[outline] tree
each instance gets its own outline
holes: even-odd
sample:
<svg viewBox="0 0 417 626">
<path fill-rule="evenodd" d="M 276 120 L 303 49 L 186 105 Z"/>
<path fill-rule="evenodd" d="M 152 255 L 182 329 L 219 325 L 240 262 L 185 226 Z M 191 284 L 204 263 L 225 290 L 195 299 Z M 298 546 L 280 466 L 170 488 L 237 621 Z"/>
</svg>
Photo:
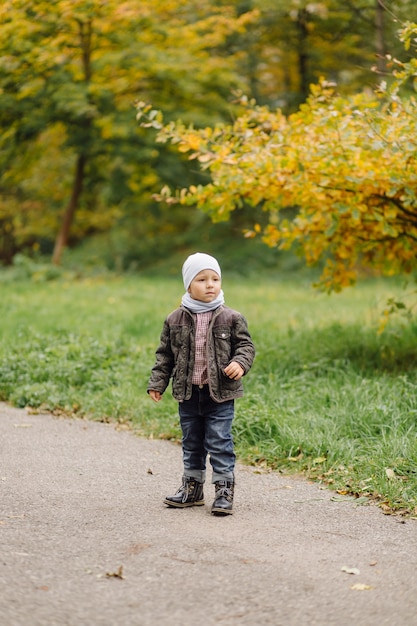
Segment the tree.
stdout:
<svg viewBox="0 0 417 626">
<path fill-rule="evenodd" d="M 263 209 L 270 219 L 263 230 L 258 223 L 247 229 L 246 236 L 261 235 L 267 245 L 287 249 L 296 244 L 311 265 L 323 258 L 326 262 L 320 284 L 326 290 L 338 290 L 355 282 L 359 266 L 369 266 L 390 274 L 413 271 L 417 265 L 417 105 L 415 97 L 401 96 L 401 88 L 417 75 L 417 58 L 405 64 L 392 60 L 396 68 L 394 84 L 388 88 L 383 82 L 377 91 L 346 98 L 337 94 L 334 85 L 324 82 L 313 87 L 311 96 L 298 112 L 287 118 L 280 112 L 248 102 L 245 110 L 232 125 L 198 130 L 179 123 L 163 125 L 161 113 L 153 112 L 148 122 L 159 128 L 158 142 L 175 142 L 180 152 L 186 153 L 212 175 L 208 185 L 183 189 L 173 195 L 169 189 L 162 190 L 161 197 L 167 201 L 194 205 L 209 212 L 214 220 L 228 220 L 231 213 L 246 205 Z M 417 25 L 409 25 L 402 33 L 407 47 L 416 41 Z M 138 112 L 139 120 L 149 115 L 149 109 L 143 106 Z M 287 218 L 288 208 L 296 212 L 295 217 Z"/>
<path fill-rule="evenodd" d="M 59 0 L 49 1 L 5 0 L 0 8 L 0 123 L 4 132 L 0 142 L 0 216 L 9 235 L 17 244 L 26 231 L 21 222 L 38 217 L 47 231 L 43 213 L 48 213 L 48 227 L 58 229 L 53 256 L 54 262 L 59 263 L 62 252 L 74 230 L 74 221 L 79 214 L 78 231 L 84 234 L 107 228 L 120 214 L 120 203 L 135 202 L 148 191 L 150 179 L 154 185 L 158 177 L 149 165 L 150 141 L 135 124 L 133 104 L 136 98 L 150 98 L 161 106 L 196 122 L 220 119 L 229 111 L 226 95 L 234 85 L 239 86 L 233 55 L 224 56 L 220 47 L 229 34 L 245 27 L 249 14 L 236 17 L 231 3 L 183 0 L 172 2 L 157 0 L 151 4 L 141 0 Z M 34 156 L 42 145 L 46 154 L 49 146 L 41 141 L 51 137 L 57 138 L 60 132 L 61 169 L 72 173 L 56 180 L 55 187 L 64 183 L 67 202 L 63 210 L 61 197 L 48 205 L 42 180 L 47 179 L 47 171 L 41 172 Z M 34 171 L 41 178 L 38 187 L 34 184 Z M 132 168 L 132 163 L 138 163 L 138 153 L 143 168 Z M 32 238 L 38 228 L 32 222 Z M 29 206 L 27 212 L 15 208 Z M 28 176 L 32 181 L 28 188 Z"/>
<path fill-rule="evenodd" d="M 152 194 L 164 184 L 196 184 L 202 177 L 190 170 L 167 143 L 158 145 L 134 123 L 134 100 L 149 102 L 163 111 L 167 120 L 180 119 L 199 128 L 230 120 L 237 113 L 230 97 L 236 89 L 263 104 L 282 107 L 284 112 L 294 111 L 307 96 L 308 86 L 323 75 L 338 82 L 340 93 L 353 92 L 368 82 L 375 49 L 374 37 L 376 7 L 384 6 L 384 20 L 379 22 L 378 50 L 391 51 L 394 26 L 383 0 L 324 0 L 316 3 L 305 0 L 215 0 L 180 0 L 176 2 L 135 0 L 35 0 L 5 0 L 0 7 L 0 126 L 0 261 L 10 262 L 17 250 L 30 247 L 48 252 L 55 239 L 54 261 L 58 263 L 64 246 L 109 229 L 134 233 L 133 242 L 151 240 L 165 233 L 171 245 L 173 230 L 180 233 L 190 226 L 190 214 L 185 207 L 172 212 L 152 200 Z M 399 18 L 413 8 L 412 0 L 401 0 L 394 5 Z"/>
<path fill-rule="evenodd" d="M 257 103 L 280 108 L 286 113 L 294 112 L 308 97 L 311 84 L 315 84 L 322 76 L 337 83 L 341 93 L 348 94 L 376 85 L 377 77 L 371 68 L 375 66 L 380 74 L 386 73 L 385 58 L 386 53 L 396 56 L 402 51 L 396 34 L 402 22 L 416 14 L 415 4 L 408 0 L 399 0 L 392 9 L 392 3 L 376 0 L 324 0 L 317 2 L 306 0 L 247 0 L 239 3 L 243 10 L 255 7 L 259 12 L 259 18 L 251 23 L 236 43 L 245 52 L 242 58 L 242 71 L 249 81 L 250 91 L 245 92 L 248 97 L 256 99 Z"/>
</svg>

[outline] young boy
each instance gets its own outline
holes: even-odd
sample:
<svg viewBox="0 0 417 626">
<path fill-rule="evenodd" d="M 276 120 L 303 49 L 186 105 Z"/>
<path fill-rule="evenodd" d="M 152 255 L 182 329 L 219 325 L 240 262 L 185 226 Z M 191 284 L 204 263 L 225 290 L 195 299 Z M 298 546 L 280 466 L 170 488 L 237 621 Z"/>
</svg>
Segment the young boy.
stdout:
<svg viewBox="0 0 417 626">
<path fill-rule="evenodd" d="M 203 485 L 205 481 L 207 453 L 212 467 L 212 481 L 215 486 L 215 499 L 211 510 L 214 515 L 227 515 L 233 512 L 235 454 L 231 430 L 234 416 L 234 399 L 243 396 L 243 387 L 241 379 L 251 368 L 255 354 L 254 346 L 244 316 L 224 305 L 224 296 L 221 284 L 221 269 L 216 259 L 208 254 L 196 253 L 187 258 L 182 268 L 183 281 L 186 292 L 182 298 L 181 306 L 170 314 L 165 321 L 147 389 L 148 393 L 156 403 L 160 400 L 172 376 L 172 394 L 179 403 L 179 413 L 182 432 L 183 472 L 182 484 L 176 494 L 165 498 L 164 503 L 171 507 L 181 508 L 204 505 Z"/>
</svg>

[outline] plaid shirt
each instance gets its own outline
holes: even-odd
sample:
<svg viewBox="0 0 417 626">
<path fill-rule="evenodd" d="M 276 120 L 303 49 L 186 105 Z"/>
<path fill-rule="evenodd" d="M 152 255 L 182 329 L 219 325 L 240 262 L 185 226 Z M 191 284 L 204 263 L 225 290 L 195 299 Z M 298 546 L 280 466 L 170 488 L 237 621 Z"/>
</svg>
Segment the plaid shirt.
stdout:
<svg viewBox="0 0 417 626">
<path fill-rule="evenodd" d="M 204 313 L 198 313 L 196 316 L 196 329 L 195 352 L 195 359 L 192 380 L 192 384 L 199 385 L 208 383 L 206 350 L 207 334 L 213 311 L 209 311 Z"/>
</svg>

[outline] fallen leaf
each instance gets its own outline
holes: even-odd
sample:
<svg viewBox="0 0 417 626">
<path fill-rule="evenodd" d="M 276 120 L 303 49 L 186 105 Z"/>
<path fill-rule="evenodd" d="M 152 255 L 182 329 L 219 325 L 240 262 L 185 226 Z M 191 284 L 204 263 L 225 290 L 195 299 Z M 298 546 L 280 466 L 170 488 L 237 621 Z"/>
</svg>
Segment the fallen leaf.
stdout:
<svg viewBox="0 0 417 626">
<path fill-rule="evenodd" d="M 153 472 L 151 468 L 148 468 L 147 473 L 153 475 Z"/>
<path fill-rule="evenodd" d="M 350 568 L 346 566 L 343 566 L 341 569 L 342 572 L 353 575 L 358 575 L 360 574 L 360 570 L 356 568 Z"/>
<path fill-rule="evenodd" d="M 122 423 L 120 423 L 115 426 L 115 430 L 119 432 L 120 431 L 127 431 L 131 430 L 131 428 L 128 424 Z"/>
<path fill-rule="evenodd" d="M 354 496 L 340 495 L 338 496 L 333 496 L 329 499 L 332 501 L 337 502 L 351 502 L 356 499 Z"/>
<path fill-rule="evenodd" d="M 355 498 L 355 503 L 354 501 L 355 506 L 359 506 L 367 504 L 369 504 L 369 500 L 368 497 L 364 496 L 360 496 L 362 497 Z"/>
<path fill-rule="evenodd" d="M 352 590 L 362 591 L 366 590 L 370 590 L 373 588 L 370 586 L 362 583 L 358 583 L 353 585 L 349 588 Z"/>
<path fill-rule="evenodd" d="M 120 566 L 116 572 L 106 572 L 106 577 L 111 578 L 115 578 L 124 579 L 123 572 L 123 566 Z"/>
<path fill-rule="evenodd" d="M 396 477 L 396 475 L 393 469 L 387 468 L 385 471 L 388 478 L 389 479 L 395 479 Z"/>
<path fill-rule="evenodd" d="M 300 461 L 302 458 L 303 460 L 304 454 L 302 453 L 298 454 L 300 455 L 289 457 L 287 459 L 288 461 L 295 462 Z"/>
<path fill-rule="evenodd" d="M 384 514 L 391 515 L 395 514 L 394 513 L 391 507 L 388 502 L 381 502 L 380 507 Z"/>
</svg>

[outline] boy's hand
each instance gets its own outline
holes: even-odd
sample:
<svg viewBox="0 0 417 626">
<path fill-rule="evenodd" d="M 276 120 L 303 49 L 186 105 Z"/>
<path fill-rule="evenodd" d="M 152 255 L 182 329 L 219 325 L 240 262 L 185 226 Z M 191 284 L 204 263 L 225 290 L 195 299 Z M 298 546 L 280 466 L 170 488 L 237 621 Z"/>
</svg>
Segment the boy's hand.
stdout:
<svg viewBox="0 0 417 626">
<path fill-rule="evenodd" d="M 244 374 L 244 370 L 240 364 L 234 361 L 232 361 L 224 370 L 225 374 L 230 378 L 235 380 L 239 380 Z"/>
<path fill-rule="evenodd" d="M 159 391 L 153 390 L 149 390 L 149 394 L 153 401 L 158 402 L 161 400 L 162 396 L 162 395 Z"/>
</svg>

